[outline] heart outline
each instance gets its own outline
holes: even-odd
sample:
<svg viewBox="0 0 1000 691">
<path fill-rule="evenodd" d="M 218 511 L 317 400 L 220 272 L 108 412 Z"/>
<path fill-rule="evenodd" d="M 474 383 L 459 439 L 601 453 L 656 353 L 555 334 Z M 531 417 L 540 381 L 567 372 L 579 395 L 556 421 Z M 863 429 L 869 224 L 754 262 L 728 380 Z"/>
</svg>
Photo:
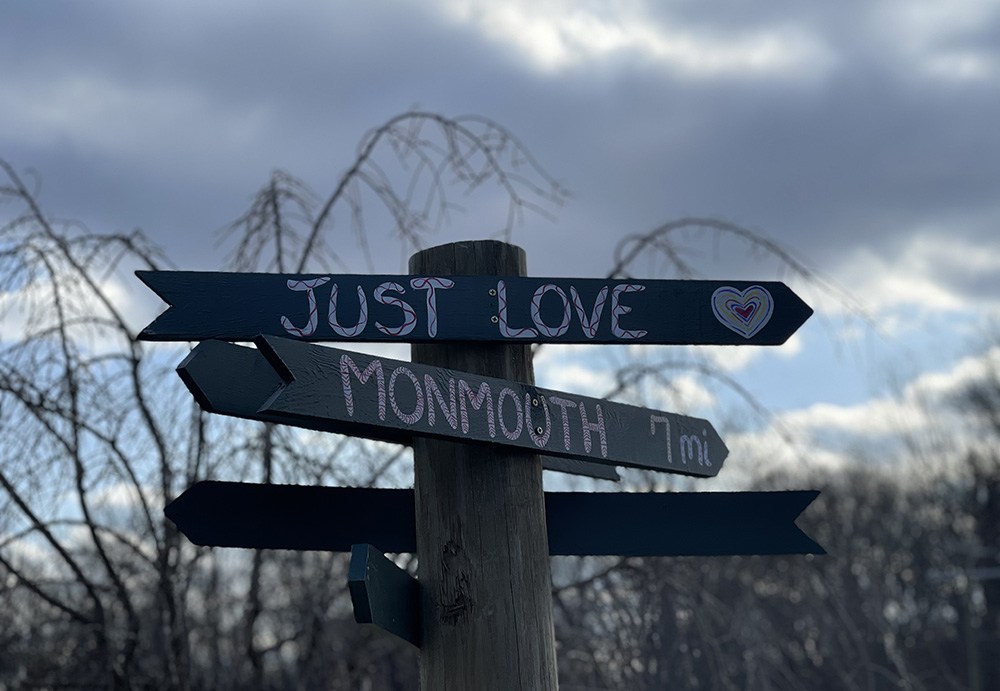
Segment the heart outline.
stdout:
<svg viewBox="0 0 1000 691">
<path fill-rule="evenodd" d="M 730 286 L 723 286 L 714 291 L 711 302 L 714 315 L 723 325 L 747 339 L 753 338 L 768 323 L 773 313 L 774 304 L 771 294 L 760 285 L 753 285 L 742 291 Z"/>
</svg>

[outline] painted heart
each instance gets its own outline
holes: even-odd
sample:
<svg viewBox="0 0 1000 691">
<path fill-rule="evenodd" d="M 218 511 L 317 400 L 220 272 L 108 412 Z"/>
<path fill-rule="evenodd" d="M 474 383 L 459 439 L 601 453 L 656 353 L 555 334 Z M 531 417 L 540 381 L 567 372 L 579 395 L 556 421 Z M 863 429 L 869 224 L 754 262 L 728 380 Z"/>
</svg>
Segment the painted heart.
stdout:
<svg viewBox="0 0 1000 691">
<path fill-rule="evenodd" d="M 757 334 L 769 321 L 773 312 L 773 301 L 769 292 L 761 286 L 752 286 L 742 291 L 732 287 L 725 286 L 717 289 L 712 296 L 712 307 L 714 315 L 726 327 L 748 339 Z"/>
</svg>

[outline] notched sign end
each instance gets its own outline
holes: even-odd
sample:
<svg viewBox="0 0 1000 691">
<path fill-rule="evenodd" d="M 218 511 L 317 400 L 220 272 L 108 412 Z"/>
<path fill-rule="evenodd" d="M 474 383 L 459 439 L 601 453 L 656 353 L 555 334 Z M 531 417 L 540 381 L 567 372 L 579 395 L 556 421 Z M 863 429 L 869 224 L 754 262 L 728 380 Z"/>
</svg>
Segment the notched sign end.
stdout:
<svg viewBox="0 0 1000 691">
<path fill-rule="evenodd" d="M 806 490 L 792 493 L 797 501 L 791 510 L 797 510 L 793 518 L 794 523 L 821 493 L 819 490 Z M 795 526 L 800 532 L 802 544 L 802 553 L 820 555 L 826 555 L 828 551 L 810 537 L 796 524 Z"/>
<path fill-rule="evenodd" d="M 167 304 L 167 308 L 137 334 L 136 340 L 154 341 L 169 340 L 178 340 L 171 334 L 162 335 L 156 326 L 162 317 L 173 309 L 174 305 L 172 300 L 166 295 L 165 287 L 159 279 L 161 272 L 149 270 L 135 270 L 135 276 Z"/>
</svg>

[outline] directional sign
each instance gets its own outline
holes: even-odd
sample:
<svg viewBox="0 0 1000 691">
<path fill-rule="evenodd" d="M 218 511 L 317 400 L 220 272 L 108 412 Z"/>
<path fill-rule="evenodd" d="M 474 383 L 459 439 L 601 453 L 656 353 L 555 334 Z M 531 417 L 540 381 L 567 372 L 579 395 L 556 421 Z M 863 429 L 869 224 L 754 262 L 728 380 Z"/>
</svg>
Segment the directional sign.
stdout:
<svg viewBox="0 0 1000 691">
<path fill-rule="evenodd" d="M 788 554 L 822 554 L 826 552 L 795 525 L 794 520 L 820 493 L 816 491 L 789 491 L 783 492 L 691 493 L 545 493 L 548 544 L 552 555 L 693 556 Z M 348 552 L 355 543 L 369 543 L 389 553 L 416 552 L 413 490 L 265 485 L 208 481 L 195 484 L 167 506 L 165 513 L 194 544 L 211 546 Z"/>
<path fill-rule="evenodd" d="M 419 647 L 420 641 L 420 605 L 418 581 L 387 558 L 378 549 L 368 544 L 352 544 L 348 583 L 356 621 L 360 623 L 371 623 Z"/>
<path fill-rule="evenodd" d="M 194 354 L 186 359 L 177 370 L 203 409 L 210 412 L 266 422 L 288 422 L 285 418 L 260 411 L 261 407 L 284 382 L 258 350 L 221 341 L 211 340 L 202 343 Z M 615 467 L 575 459 L 542 456 L 541 461 L 544 469 L 616 481 L 620 479 Z M 412 444 L 412 437 L 404 432 L 386 431 L 385 440 L 406 444 Z M 323 426 L 324 430 L 350 435 L 356 433 L 350 422 L 340 427 L 333 423 Z"/>
<path fill-rule="evenodd" d="M 707 420 L 534 387 L 521 383 L 335 349 L 266 335 L 254 341 L 283 383 L 257 411 L 270 419 L 304 427 L 391 441 L 423 436 L 515 447 L 540 454 L 705 477 L 716 476 L 729 450 Z M 216 347 L 201 343 L 178 368 L 199 403 L 211 402 L 210 391 L 235 385 L 224 380 Z"/>
<path fill-rule="evenodd" d="M 248 341 L 261 334 L 315 341 L 498 341 L 517 342 L 780 345 L 811 316 L 813 310 L 781 282 L 450 276 L 282 274 L 136 271 L 136 275 L 171 306 L 139 334 L 141 340 L 202 340 L 211 338 Z"/>
</svg>

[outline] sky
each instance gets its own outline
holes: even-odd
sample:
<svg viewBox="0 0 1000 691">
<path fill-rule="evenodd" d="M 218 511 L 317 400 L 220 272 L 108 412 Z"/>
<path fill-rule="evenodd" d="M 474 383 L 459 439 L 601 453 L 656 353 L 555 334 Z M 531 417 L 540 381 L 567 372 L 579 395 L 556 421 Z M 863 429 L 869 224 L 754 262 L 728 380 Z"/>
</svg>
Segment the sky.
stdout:
<svg viewBox="0 0 1000 691">
<path fill-rule="evenodd" d="M 95 233 L 143 229 L 181 269 L 220 270 L 227 256 L 216 232 L 243 214 L 273 170 L 284 169 L 325 197 L 350 165 L 366 131 L 413 107 L 453 117 L 476 113 L 507 127 L 572 196 L 548 219 L 528 213 L 511 238 L 526 250 L 530 275 L 604 277 L 622 240 L 681 217 L 707 217 L 748 228 L 775 242 L 809 267 L 822 284 L 804 280 L 740 243 L 703 232 L 684 236 L 701 278 L 785 280 L 817 314 L 783 347 L 677 349 L 685 357 L 704 358 L 746 388 L 772 413 L 732 437 L 731 449 L 763 446 L 778 429 L 794 432 L 799 463 L 842 463 L 848 448 L 878 448 L 877 436 L 935 422 L 915 403 L 956 389 L 1000 358 L 993 347 L 1000 310 L 1000 2 L 993 0 L 848 0 L 836 3 L 694 1 L 428 0 L 417 2 L 15 2 L 0 10 L 0 156 L 20 171 L 38 171 L 43 208 L 56 217 L 80 219 Z M 634 355 L 654 363 L 673 356 L 664 349 L 598 352 L 579 348 L 547 348 L 538 357 L 539 382 L 594 396 L 611 385 L 606 367 Z M 505 221 L 505 201 L 488 190 L 460 200 L 466 209 L 425 241 L 427 245 L 490 237 Z M 677 406 L 730 416 L 717 400 L 734 398 L 694 372 L 676 372 Z M 378 273 L 405 273 L 405 256 L 391 227 L 376 218 L 369 230 Z M 120 291 L 140 327 L 162 307 L 136 283 Z M 356 244 L 347 236 L 335 248 L 359 273 L 368 271 Z M 641 278 L 669 278 L 640 260 L 631 271 Z"/>
</svg>

